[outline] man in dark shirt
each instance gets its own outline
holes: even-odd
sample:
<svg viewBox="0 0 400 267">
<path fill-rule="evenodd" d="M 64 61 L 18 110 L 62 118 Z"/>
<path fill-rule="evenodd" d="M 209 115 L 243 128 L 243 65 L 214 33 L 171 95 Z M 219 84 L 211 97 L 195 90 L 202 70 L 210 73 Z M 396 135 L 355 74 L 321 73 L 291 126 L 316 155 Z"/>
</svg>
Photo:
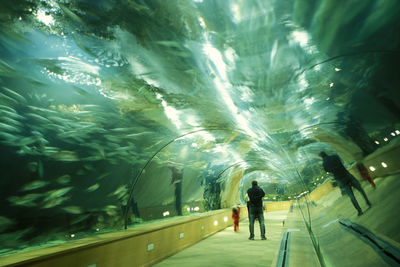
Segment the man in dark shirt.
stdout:
<svg viewBox="0 0 400 267">
<path fill-rule="evenodd" d="M 257 181 L 252 181 L 252 188 L 248 189 L 247 194 L 249 198 L 249 227 L 250 235 L 249 239 L 254 241 L 254 223 L 256 218 L 258 219 L 260 226 L 261 238 L 262 240 L 266 240 L 265 233 L 265 229 L 263 211 L 263 203 L 262 199 L 265 195 L 265 192 L 258 186 Z"/>
<path fill-rule="evenodd" d="M 349 173 L 343 165 L 338 155 L 333 155 L 329 156 L 324 152 L 320 152 L 320 156 L 322 157 L 323 161 L 323 166 L 326 172 L 329 172 L 333 174 L 335 179 L 340 187 L 350 198 L 352 203 L 357 210 L 359 216 L 363 214 L 361 209 L 355 197 L 353 192 L 352 187 L 356 188 L 363 196 L 368 206 L 371 207 L 371 204 L 366 195 L 358 180 L 354 176 Z"/>
</svg>

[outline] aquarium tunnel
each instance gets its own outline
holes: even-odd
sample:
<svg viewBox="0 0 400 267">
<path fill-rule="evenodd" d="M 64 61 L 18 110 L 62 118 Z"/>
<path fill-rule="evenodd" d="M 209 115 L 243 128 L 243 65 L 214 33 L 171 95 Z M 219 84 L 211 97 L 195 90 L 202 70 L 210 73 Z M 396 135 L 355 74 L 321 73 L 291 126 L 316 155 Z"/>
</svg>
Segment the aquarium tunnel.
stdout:
<svg viewBox="0 0 400 267">
<path fill-rule="evenodd" d="M 400 163 L 400 5 L 398 0 L 39 0 L 1 0 L 0 13 L 0 266 L 250 266 L 400 266 L 400 261 Z M 246 192 L 255 180 L 266 195 L 262 197 L 267 241 L 260 239 L 259 221 L 255 221 L 255 240 L 250 240 Z M 333 172 L 325 169 L 321 151 L 331 157 L 337 154 L 353 184 L 342 185 Z M 240 207 L 239 231 L 233 232 L 232 207 Z"/>
</svg>

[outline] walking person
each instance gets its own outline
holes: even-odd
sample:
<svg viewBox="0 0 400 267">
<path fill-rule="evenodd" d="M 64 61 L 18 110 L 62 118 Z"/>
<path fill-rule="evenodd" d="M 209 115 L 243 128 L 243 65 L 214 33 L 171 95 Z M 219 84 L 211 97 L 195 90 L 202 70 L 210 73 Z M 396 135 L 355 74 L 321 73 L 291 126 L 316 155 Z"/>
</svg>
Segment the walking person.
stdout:
<svg viewBox="0 0 400 267">
<path fill-rule="evenodd" d="M 249 227 L 250 235 L 249 240 L 254 240 L 254 223 L 256 218 L 258 219 L 260 226 L 261 238 L 262 240 L 266 240 L 265 234 L 265 230 L 263 208 L 263 203 L 262 199 L 265 195 L 265 193 L 262 188 L 259 187 L 257 181 L 252 181 L 252 187 L 248 189 L 247 194 L 250 200 L 249 203 Z"/>
<path fill-rule="evenodd" d="M 234 225 L 234 231 L 235 233 L 238 229 L 239 230 L 240 211 L 240 207 L 239 206 L 232 208 L 232 217 Z"/>
<path fill-rule="evenodd" d="M 339 156 L 335 155 L 328 156 L 325 152 L 321 151 L 319 155 L 323 160 L 323 166 L 325 171 L 329 172 L 333 174 L 335 179 L 342 190 L 349 196 L 352 203 L 358 212 L 358 216 L 362 215 L 363 213 L 355 197 L 353 192 L 352 187 L 356 188 L 363 196 L 368 206 L 371 207 L 371 204 L 359 181 L 355 177 L 349 173 L 343 165 Z"/>
</svg>

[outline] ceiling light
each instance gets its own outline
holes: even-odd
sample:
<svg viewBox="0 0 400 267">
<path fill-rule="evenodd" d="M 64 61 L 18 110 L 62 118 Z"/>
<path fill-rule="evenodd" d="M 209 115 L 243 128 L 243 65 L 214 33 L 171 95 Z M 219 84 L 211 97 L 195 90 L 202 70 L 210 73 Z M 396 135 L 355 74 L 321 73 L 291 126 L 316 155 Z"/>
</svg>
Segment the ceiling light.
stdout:
<svg viewBox="0 0 400 267">
<path fill-rule="evenodd" d="M 376 170 L 373 166 L 369 166 L 369 168 L 372 172 Z"/>
</svg>

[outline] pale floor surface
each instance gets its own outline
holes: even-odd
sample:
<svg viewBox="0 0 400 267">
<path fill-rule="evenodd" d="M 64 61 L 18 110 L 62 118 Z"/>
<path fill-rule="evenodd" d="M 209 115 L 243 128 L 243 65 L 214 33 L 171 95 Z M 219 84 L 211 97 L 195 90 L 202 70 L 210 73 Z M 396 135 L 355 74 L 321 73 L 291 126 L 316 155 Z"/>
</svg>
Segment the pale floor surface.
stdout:
<svg viewBox="0 0 400 267">
<path fill-rule="evenodd" d="M 278 252 L 282 236 L 282 229 L 283 231 L 282 221 L 286 219 L 288 211 L 277 211 L 264 213 L 267 240 L 263 241 L 260 237 L 260 230 L 258 221 L 255 222 L 255 241 L 248 240 L 249 234 L 249 224 L 248 219 L 241 221 L 239 225 L 239 231 L 235 233 L 232 226 L 225 229 L 201 241 L 154 265 L 158 267 L 167 266 L 188 266 L 192 267 L 201 266 L 271 266 L 272 263 Z"/>
</svg>

